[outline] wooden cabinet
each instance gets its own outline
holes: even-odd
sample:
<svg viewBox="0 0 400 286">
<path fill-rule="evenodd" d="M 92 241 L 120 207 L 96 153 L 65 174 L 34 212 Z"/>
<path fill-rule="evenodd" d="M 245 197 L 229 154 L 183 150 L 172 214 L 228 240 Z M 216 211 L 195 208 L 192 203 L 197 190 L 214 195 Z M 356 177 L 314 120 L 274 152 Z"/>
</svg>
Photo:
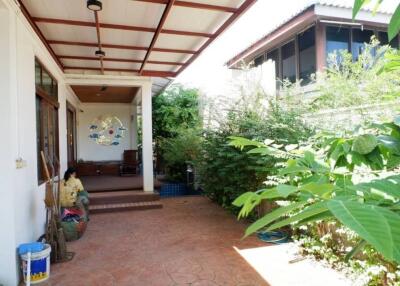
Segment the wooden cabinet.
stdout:
<svg viewBox="0 0 400 286">
<path fill-rule="evenodd" d="M 79 162 L 77 165 L 77 170 L 78 176 L 88 176 L 109 175 L 119 175 L 120 169 L 121 161 L 87 161 L 83 162 Z"/>
</svg>

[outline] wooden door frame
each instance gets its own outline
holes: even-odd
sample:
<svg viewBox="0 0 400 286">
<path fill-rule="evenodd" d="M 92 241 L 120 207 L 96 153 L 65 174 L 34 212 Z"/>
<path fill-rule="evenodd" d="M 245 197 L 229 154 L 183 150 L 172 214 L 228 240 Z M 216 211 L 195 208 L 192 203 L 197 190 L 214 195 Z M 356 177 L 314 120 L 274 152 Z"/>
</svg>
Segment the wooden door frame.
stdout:
<svg viewBox="0 0 400 286">
<path fill-rule="evenodd" d="M 76 109 L 67 99 L 66 103 L 66 107 L 67 133 L 67 161 L 68 167 L 74 167 L 76 166 L 77 162 L 77 116 Z M 71 112 L 73 115 L 73 124 L 72 128 L 73 136 L 73 143 L 72 147 L 73 151 L 73 160 L 71 163 L 69 160 L 69 153 L 68 155 L 69 149 L 69 139 L 70 141 L 68 130 L 68 112 Z M 71 165 L 72 162 L 72 166 Z"/>
</svg>

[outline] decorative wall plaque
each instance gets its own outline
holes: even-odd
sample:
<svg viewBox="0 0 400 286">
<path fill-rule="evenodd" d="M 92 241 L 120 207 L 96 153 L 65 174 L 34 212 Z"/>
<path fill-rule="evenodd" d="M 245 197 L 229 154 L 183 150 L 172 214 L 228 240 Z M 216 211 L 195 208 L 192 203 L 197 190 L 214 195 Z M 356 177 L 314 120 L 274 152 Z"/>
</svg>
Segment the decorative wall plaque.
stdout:
<svg viewBox="0 0 400 286">
<path fill-rule="evenodd" d="M 89 128 L 90 133 L 89 138 L 90 138 L 100 145 L 109 146 L 115 146 L 119 145 L 121 140 L 125 135 L 126 129 L 119 118 L 113 115 L 103 115 L 94 119 L 90 125 Z"/>
</svg>

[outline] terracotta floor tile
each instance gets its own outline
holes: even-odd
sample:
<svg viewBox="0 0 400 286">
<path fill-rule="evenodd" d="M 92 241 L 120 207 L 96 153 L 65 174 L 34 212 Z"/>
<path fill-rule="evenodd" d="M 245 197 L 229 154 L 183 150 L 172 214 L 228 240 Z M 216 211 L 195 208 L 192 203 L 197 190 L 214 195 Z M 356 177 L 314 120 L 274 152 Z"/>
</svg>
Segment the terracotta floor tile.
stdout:
<svg viewBox="0 0 400 286">
<path fill-rule="evenodd" d="M 73 261 L 67 263 L 52 265 L 50 281 L 42 285 L 53 286 L 115 286 L 179 286 L 183 285 L 202 286 L 226 285 L 231 286 L 248 286 L 269 285 L 237 253 L 233 247 L 241 249 L 252 248 L 266 245 L 254 238 L 241 240 L 246 225 L 236 220 L 237 219 L 217 205 L 205 198 L 199 197 L 188 197 L 162 200 L 164 209 L 93 215 L 84 237 L 77 241 L 68 244 L 69 251 L 74 251 L 76 255 Z"/>
</svg>

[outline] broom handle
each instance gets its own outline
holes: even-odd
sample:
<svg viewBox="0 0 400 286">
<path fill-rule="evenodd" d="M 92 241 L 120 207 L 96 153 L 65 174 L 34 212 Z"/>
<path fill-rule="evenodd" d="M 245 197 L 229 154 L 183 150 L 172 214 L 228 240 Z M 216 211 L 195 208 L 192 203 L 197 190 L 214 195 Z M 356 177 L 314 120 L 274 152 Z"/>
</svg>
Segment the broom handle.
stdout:
<svg viewBox="0 0 400 286">
<path fill-rule="evenodd" d="M 50 175 L 47 164 L 44 153 L 43 151 L 39 152 L 41 153 L 41 157 L 44 170 L 45 171 L 46 181 L 50 181 Z"/>
<path fill-rule="evenodd" d="M 56 195 L 57 208 L 60 209 L 60 196 L 61 174 L 61 168 L 59 160 L 55 157 L 56 168 L 58 179 L 58 187 Z"/>
</svg>

